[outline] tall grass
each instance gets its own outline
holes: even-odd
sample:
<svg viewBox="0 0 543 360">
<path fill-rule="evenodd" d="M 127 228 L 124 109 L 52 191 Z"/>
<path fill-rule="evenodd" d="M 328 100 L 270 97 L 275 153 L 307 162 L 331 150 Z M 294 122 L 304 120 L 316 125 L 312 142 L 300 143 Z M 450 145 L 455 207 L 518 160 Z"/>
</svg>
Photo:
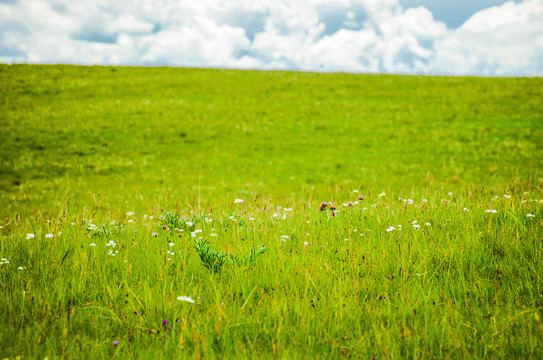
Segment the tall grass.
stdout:
<svg viewBox="0 0 543 360">
<path fill-rule="evenodd" d="M 70 211 L 52 215 L 37 213 L 30 218 L 16 217 L 1 228 L 0 256 L 8 261 L 0 265 L 0 355 L 7 357 L 53 358 L 58 357 L 109 358 L 183 357 L 268 358 L 420 358 L 539 358 L 543 353 L 542 331 L 543 307 L 543 213 L 542 188 L 519 183 L 513 188 L 469 188 L 451 193 L 445 188 L 429 186 L 424 192 L 362 193 L 346 190 L 333 194 L 336 201 L 320 198 L 294 201 L 255 196 L 246 197 L 244 203 L 223 204 L 221 210 L 211 214 L 187 207 L 170 214 L 156 207 L 145 213 L 128 214 L 116 212 L 98 214 Z M 249 266 L 227 261 L 219 271 L 209 271 L 192 245 L 205 239 L 214 250 L 228 254 L 244 254 L 264 243 L 267 251 Z M 170 227 L 173 214 L 179 220 L 177 228 Z M 194 303 L 176 300 L 180 296 L 192 297 Z M 322 201 L 330 203 L 326 210 L 318 210 Z"/>
</svg>

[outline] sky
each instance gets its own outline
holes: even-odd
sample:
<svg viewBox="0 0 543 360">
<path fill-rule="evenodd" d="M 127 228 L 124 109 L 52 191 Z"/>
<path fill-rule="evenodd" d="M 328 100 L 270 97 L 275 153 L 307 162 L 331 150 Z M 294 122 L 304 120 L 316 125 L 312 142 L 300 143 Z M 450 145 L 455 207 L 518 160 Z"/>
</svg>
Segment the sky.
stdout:
<svg viewBox="0 0 543 360">
<path fill-rule="evenodd" d="M 543 0 L 312 0 L 97 0 L 89 1 L 67 0 L 0 0 L 0 63 L 61 63 L 95 65 L 166 65 L 171 66 L 381 73 L 473 75 L 480 76 L 543 76 Z"/>
</svg>

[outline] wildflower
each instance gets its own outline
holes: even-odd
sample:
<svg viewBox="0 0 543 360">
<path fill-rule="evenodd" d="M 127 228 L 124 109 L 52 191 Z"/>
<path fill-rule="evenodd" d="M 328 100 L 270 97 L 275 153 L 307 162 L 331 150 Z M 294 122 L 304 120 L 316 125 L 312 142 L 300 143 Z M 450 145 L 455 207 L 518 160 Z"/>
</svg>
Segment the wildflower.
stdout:
<svg viewBox="0 0 543 360">
<path fill-rule="evenodd" d="M 419 229 L 420 227 L 420 225 L 416 224 L 414 224 L 413 227 L 415 229 Z"/>
<path fill-rule="evenodd" d="M 497 213 L 497 211 L 493 209 L 489 209 L 485 210 L 485 213 Z"/>
<path fill-rule="evenodd" d="M 531 218 L 534 217 L 536 217 L 532 214 L 527 214 L 527 217 Z"/>
<path fill-rule="evenodd" d="M 32 234 L 27 234 L 26 237 L 26 239 L 30 239 L 35 238 L 35 234 L 34 234 L 30 233 Z"/>
<path fill-rule="evenodd" d="M 113 345 L 116 346 L 118 345 L 118 341 L 116 339 L 114 342 L 113 340 Z"/>
<path fill-rule="evenodd" d="M 138 315 L 138 311 L 134 311 L 134 314 Z"/>
<path fill-rule="evenodd" d="M 331 211 L 335 210 L 336 210 L 336 209 L 335 205 L 330 204 L 332 205 L 330 205 L 330 210 L 333 210 Z"/>
<path fill-rule="evenodd" d="M 504 198 L 508 199 L 512 197 L 511 196 L 506 194 L 505 196 L 504 194 Z"/>
<path fill-rule="evenodd" d="M 425 203 L 427 202 L 427 199 L 422 199 L 422 202 Z"/>
<path fill-rule="evenodd" d="M 242 199 L 235 199 L 234 202 L 234 204 L 244 203 L 244 200 Z"/>
<path fill-rule="evenodd" d="M 451 192 L 449 192 L 448 195 L 451 196 L 454 194 Z"/>
<path fill-rule="evenodd" d="M 462 210 L 467 212 L 471 211 L 470 210 L 464 207 L 463 206 Z"/>
<path fill-rule="evenodd" d="M 290 237 L 286 235 L 281 235 L 281 238 L 287 239 Z"/>
<path fill-rule="evenodd" d="M 164 230 L 169 230 L 169 228 L 165 225 L 163 225 L 162 228 Z"/>
<path fill-rule="evenodd" d="M 183 296 L 180 296 L 176 298 L 178 299 L 176 300 L 189 302 L 191 303 L 194 303 L 194 300 L 190 297 Z"/>
<path fill-rule="evenodd" d="M 292 208 L 285 208 L 284 211 L 287 212 L 291 212 L 292 210 Z"/>
<path fill-rule="evenodd" d="M 152 232 L 152 236 L 155 237 L 159 236 L 158 235 L 158 233 L 154 232 Z"/>
<path fill-rule="evenodd" d="M 414 220 L 414 222 L 413 220 L 411 224 L 414 224 L 412 225 L 417 224 L 417 220 Z"/>
<path fill-rule="evenodd" d="M 254 221 L 256 219 L 251 217 L 249 219 L 250 221 Z"/>
<path fill-rule="evenodd" d="M 129 216 L 133 216 L 134 214 L 134 212 L 127 212 L 126 215 Z"/>
<path fill-rule="evenodd" d="M 427 226 L 431 226 L 431 223 L 428 222 L 424 224 Z"/>
<path fill-rule="evenodd" d="M 378 197 L 381 197 L 386 195 L 384 192 L 380 194 L 379 193 Z"/>
<path fill-rule="evenodd" d="M 89 244 L 90 247 L 94 247 L 97 245 L 94 243 Z"/>
<path fill-rule="evenodd" d="M 361 201 L 364 200 L 364 196 L 363 195 L 359 195 L 357 199 L 357 200 Z"/>
<path fill-rule="evenodd" d="M 332 213 L 330 215 L 334 217 L 337 215 L 335 211 L 332 211 Z"/>
<path fill-rule="evenodd" d="M 54 236 L 54 234 L 46 234 L 45 237 L 48 238 L 53 238 Z"/>
<path fill-rule="evenodd" d="M 322 202 L 319 208 L 320 211 L 326 210 L 324 209 L 329 205 L 325 202 Z"/>
<path fill-rule="evenodd" d="M 162 325 L 166 325 L 167 321 L 166 320 L 162 320 Z"/>
<path fill-rule="evenodd" d="M 309 244 L 306 240 L 303 244 L 304 246 L 308 246 Z"/>
<path fill-rule="evenodd" d="M 359 191 L 358 190 L 354 190 L 351 192 L 355 193 L 359 193 Z"/>
<path fill-rule="evenodd" d="M 24 268 L 22 267 L 18 267 L 18 270 L 24 270 Z"/>
<path fill-rule="evenodd" d="M 396 229 L 392 226 L 388 228 L 387 227 L 386 232 L 390 232 L 395 230 Z"/>
</svg>

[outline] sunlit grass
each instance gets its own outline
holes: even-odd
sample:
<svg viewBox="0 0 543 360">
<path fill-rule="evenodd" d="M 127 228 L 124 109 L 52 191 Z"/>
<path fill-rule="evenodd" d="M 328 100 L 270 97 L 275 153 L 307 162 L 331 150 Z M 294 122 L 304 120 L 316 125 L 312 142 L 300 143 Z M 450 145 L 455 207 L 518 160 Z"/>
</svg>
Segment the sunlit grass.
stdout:
<svg viewBox="0 0 543 360">
<path fill-rule="evenodd" d="M 290 358 L 543 358 L 543 182 L 540 172 L 543 167 L 543 86 L 540 78 L 464 78 L 191 69 L 0 65 L 0 358 Z"/>
<path fill-rule="evenodd" d="M 157 219 L 167 219 L 156 208 L 145 214 L 109 214 L 97 219 L 86 213 L 66 213 L 54 218 L 39 214 L 23 221 L 15 219 L 1 229 L 0 255 L 10 262 L 0 265 L 3 356 L 53 357 L 57 355 L 103 357 L 199 356 L 214 357 L 337 357 L 342 355 L 360 358 L 405 357 L 537 357 L 542 353 L 541 324 L 543 298 L 542 229 L 542 190 L 520 185 L 513 190 L 506 188 L 450 193 L 447 189 L 429 188 L 424 193 L 369 195 L 353 206 L 360 193 L 345 191 L 335 195 L 342 203 L 330 203 L 337 210 L 318 210 L 323 198 L 280 205 L 269 199 L 247 198 L 244 203 L 231 203 L 221 213 L 211 214 L 178 210 L 179 220 L 189 227 L 169 228 Z M 244 253 L 263 243 L 268 250 L 249 266 L 226 262 L 220 271 L 208 271 L 192 246 L 200 239 L 207 239 L 213 248 L 228 254 Z M 180 295 L 192 298 L 194 303 L 176 300 Z"/>
</svg>

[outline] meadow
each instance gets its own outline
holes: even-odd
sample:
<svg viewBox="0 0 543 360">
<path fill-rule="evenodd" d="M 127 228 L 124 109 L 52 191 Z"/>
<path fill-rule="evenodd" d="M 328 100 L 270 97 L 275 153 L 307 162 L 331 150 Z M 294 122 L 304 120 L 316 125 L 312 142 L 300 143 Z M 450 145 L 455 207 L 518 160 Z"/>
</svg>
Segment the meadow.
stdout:
<svg viewBox="0 0 543 360">
<path fill-rule="evenodd" d="M 0 357 L 5 358 L 338 358 L 543 358 L 543 149 L 543 81 L 538 78 L 478 78 L 166 68 L 4 65 L 0 67 L 0 306 Z"/>
</svg>

